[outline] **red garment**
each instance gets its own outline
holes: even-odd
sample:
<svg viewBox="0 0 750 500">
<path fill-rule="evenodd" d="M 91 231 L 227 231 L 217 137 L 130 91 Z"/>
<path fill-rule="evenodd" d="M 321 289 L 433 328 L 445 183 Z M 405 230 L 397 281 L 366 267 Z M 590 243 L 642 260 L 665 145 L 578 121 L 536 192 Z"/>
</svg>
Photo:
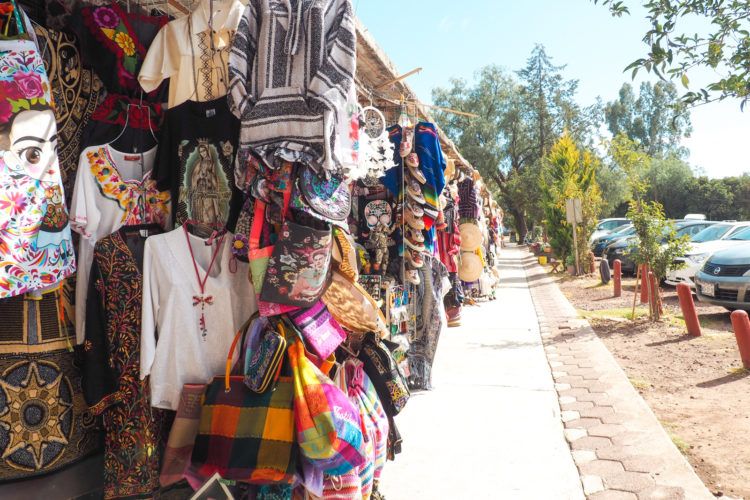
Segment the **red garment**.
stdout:
<svg viewBox="0 0 750 500">
<path fill-rule="evenodd" d="M 457 255 L 460 253 L 460 233 L 447 233 L 443 231 L 438 231 L 437 234 L 438 245 L 441 262 L 445 265 L 449 273 L 458 273 Z"/>
</svg>

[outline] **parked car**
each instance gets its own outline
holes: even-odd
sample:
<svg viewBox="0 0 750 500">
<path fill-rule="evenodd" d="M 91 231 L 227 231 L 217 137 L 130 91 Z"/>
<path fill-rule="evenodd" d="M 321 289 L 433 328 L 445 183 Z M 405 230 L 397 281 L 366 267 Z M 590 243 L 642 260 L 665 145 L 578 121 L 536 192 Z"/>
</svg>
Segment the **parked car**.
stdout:
<svg viewBox="0 0 750 500">
<path fill-rule="evenodd" d="M 595 229 L 589 239 L 589 244 L 591 245 L 600 237 L 606 235 L 631 222 L 626 218 L 607 218 L 599 221 Z"/>
<path fill-rule="evenodd" d="M 742 241 L 746 241 L 744 236 L 733 240 L 734 236 L 746 229 L 750 228 L 750 220 L 740 222 L 723 222 L 715 224 L 701 231 L 692 238 L 690 248 L 685 255 L 676 259 L 684 267 L 668 272 L 664 283 L 675 286 L 679 283 L 686 283 L 693 289 L 695 285 L 693 280 L 697 272 L 711 253 L 734 246 Z M 746 239 L 750 240 L 749 232 Z"/>
<path fill-rule="evenodd" d="M 616 259 L 620 260 L 623 273 L 635 274 L 636 270 L 636 264 L 632 253 L 633 249 L 637 244 L 637 236 L 633 235 L 628 237 L 619 239 L 607 246 L 601 258 L 606 259 L 612 268 Z M 714 221 L 688 220 L 675 221 L 676 233 L 678 237 L 686 235 L 692 236 L 715 223 Z"/>
<path fill-rule="evenodd" d="M 695 276 L 696 288 L 696 295 L 700 301 L 722 306 L 729 310 L 742 309 L 750 311 L 750 242 L 745 242 L 728 249 L 722 250 L 711 255 Z"/>
<path fill-rule="evenodd" d="M 591 246 L 592 251 L 596 257 L 601 257 L 604 250 L 608 245 L 621 238 L 631 236 L 635 233 L 635 229 L 632 224 L 626 224 L 609 233 L 599 237 L 595 240 Z"/>
<path fill-rule="evenodd" d="M 694 214 L 686 214 L 683 219 L 684 220 L 706 220 L 706 215 L 704 214 L 696 213 Z"/>
</svg>

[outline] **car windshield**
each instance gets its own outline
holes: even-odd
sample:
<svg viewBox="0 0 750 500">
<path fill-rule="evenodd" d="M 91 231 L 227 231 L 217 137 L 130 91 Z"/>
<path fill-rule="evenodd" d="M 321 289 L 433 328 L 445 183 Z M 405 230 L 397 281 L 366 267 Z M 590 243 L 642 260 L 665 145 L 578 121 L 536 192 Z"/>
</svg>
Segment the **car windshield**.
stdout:
<svg viewBox="0 0 750 500">
<path fill-rule="evenodd" d="M 625 226 L 616 229 L 613 233 L 613 235 L 624 235 L 631 234 L 635 230 L 634 226 L 630 225 L 623 225 Z"/>
<path fill-rule="evenodd" d="M 728 240 L 743 241 L 750 241 L 750 227 L 747 228 L 742 230 L 731 236 Z"/>
<path fill-rule="evenodd" d="M 716 240 L 720 239 L 729 231 L 732 226 L 728 224 L 715 224 L 717 225 L 710 226 L 702 230 L 696 234 L 692 237 L 691 241 L 697 243 Z"/>
</svg>

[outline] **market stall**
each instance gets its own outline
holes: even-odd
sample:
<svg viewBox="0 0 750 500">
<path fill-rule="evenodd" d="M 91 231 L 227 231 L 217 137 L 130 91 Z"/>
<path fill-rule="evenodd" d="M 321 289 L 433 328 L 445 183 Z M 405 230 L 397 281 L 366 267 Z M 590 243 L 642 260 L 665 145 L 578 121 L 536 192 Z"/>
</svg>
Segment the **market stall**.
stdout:
<svg viewBox="0 0 750 500">
<path fill-rule="evenodd" d="M 123 1 L 0 1 L 0 27 L 8 37 L 0 41 L 0 137 L 0 315 L 4 324 L 0 354 L 0 482 L 44 476 L 103 452 L 101 475 L 104 498 L 149 497 L 180 487 L 187 496 L 222 479 L 220 489 L 238 498 L 379 498 L 378 481 L 388 460 L 395 460 L 403 442 L 395 423 L 412 390 L 431 389 L 431 368 L 442 329 L 459 323 L 464 290 L 492 274 L 499 221 L 482 180 L 440 130 L 353 13 L 351 0 L 279 1 L 275 0 Z"/>
</svg>

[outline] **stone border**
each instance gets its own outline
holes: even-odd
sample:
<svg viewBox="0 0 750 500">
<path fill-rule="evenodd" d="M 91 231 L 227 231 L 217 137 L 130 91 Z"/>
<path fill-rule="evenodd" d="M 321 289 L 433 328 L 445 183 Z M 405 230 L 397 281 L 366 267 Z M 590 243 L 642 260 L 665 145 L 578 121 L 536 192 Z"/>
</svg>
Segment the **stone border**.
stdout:
<svg viewBox="0 0 750 500">
<path fill-rule="evenodd" d="M 693 500 L 714 498 L 673 443 L 649 407 L 632 386 L 620 366 L 586 321 L 582 320 L 554 282 L 530 255 L 522 261 L 537 314 L 543 342 L 558 394 L 565 431 L 587 498 L 594 500 L 688 499 Z"/>
</svg>

